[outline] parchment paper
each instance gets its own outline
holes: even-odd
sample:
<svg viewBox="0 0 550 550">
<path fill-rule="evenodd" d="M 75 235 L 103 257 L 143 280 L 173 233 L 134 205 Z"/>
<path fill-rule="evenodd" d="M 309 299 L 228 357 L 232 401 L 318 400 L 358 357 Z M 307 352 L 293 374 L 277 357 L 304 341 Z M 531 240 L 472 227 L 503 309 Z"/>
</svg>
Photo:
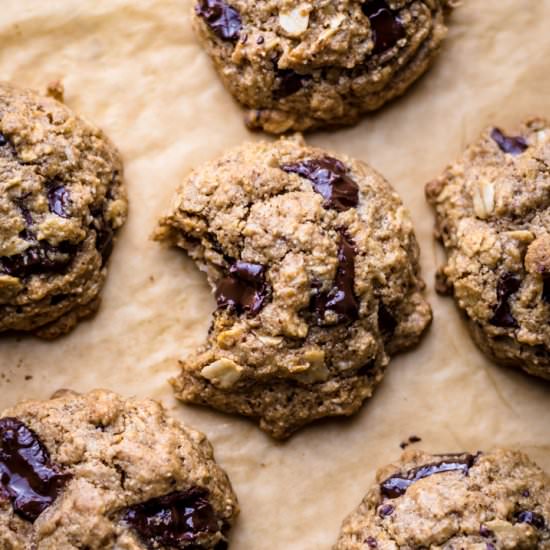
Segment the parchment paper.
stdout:
<svg viewBox="0 0 550 550">
<path fill-rule="evenodd" d="M 100 313 L 65 338 L 48 344 L 32 338 L 0 337 L 0 409 L 24 398 L 45 398 L 61 386 L 83 391 L 99 386 L 162 400 L 173 414 L 207 433 L 215 446 L 217 459 L 228 470 L 243 509 L 232 537 L 232 548 L 241 550 L 328 549 L 335 540 L 343 517 L 356 506 L 372 480 L 375 469 L 400 455 L 399 443 L 413 433 L 423 439 L 419 447 L 436 452 L 509 446 L 523 448 L 544 468 L 550 471 L 550 384 L 489 363 L 472 344 L 452 300 L 434 295 L 433 276 L 442 254 L 432 239 L 433 217 L 422 196 L 424 183 L 437 175 L 487 123 L 506 126 L 530 114 L 550 115 L 550 0 L 486 0 L 466 2 L 451 16 L 449 37 L 434 68 L 403 98 L 353 128 L 309 135 L 308 141 L 367 160 L 397 188 L 412 213 L 421 247 L 423 271 L 435 316 L 433 325 L 419 349 L 395 358 L 374 397 L 353 419 L 323 422 L 301 431 L 285 444 L 277 444 L 258 430 L 250 421 L 176 403 L 166 380 L 177 373 L 176 359 L 197 347 L 205 336 L 214 302 L 203 276 L 181 252 L 165 249 L 148 239 L 159 216 L 167 207 L 177 184 L 191 168 L 246 139 L 261 139 L 244 130 L 241 111 L 221 86 L 207 58 L 194 39 L 189 20 L 190 0 L 2 0 L 0 7 L 0 77 L 41 90 L 52 80 L 61 79 L 66 89 L 66 103 L 107 131 L 124 155 L 131 207 L 130 218 L 118 238 Z"/>
</svg>

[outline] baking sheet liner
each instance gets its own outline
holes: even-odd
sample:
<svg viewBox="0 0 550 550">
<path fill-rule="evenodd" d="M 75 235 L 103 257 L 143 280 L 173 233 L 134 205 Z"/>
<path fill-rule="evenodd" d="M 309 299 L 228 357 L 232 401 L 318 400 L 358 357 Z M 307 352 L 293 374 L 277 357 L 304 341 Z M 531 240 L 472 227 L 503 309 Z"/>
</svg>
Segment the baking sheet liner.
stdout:
<svg viewBox="0 0 550 550">
<path fill-rule="evenodd" d="M 100 312 L 65 338 L 49 343 L 30 338 L 0 337 L 0 409 L 24 398 L 45 398 L 61 386 L 83 391 L 101 386 L 129 395 L 149 396 L 162 400 L 175 416 L 206 432 L 215 446 L 217 459 L 229 473 L 243 509 L 233 533 L 232 547 L 240 550 L 327 549 L 335 541 L 342 518 L 356 506 L 372 480 L 375 469 L 400 455 L 399 443 L 413 434 L 423 438 L 417 446 L 436 452 L 509 446 L 522 448 L 550 472 L 550 384 L 492 364 L 476 350 L 452 301 L 434 295 L 433 274 L 443 255 L 432 239 L 433 216 L 423 197 L 424 183 L 437 175 L 486 124 L 510 125 L 524 117 L 536 114 L 550 116 L 550 0 L 491 0 L 465 2 L 450 18 L 450 34 L 434 67 L 406 96 L 352 128 L 307 136 L 312 144 L 347 153 L 370 163 L 395 186 L 412 213 L 422 252 L 422 265 L 435 320 L 420 348 L 395 358 L 375 396 L 350 420 L 330 420 L 302 430 L 285 444 L 275 443 L 247 420 L 176 403 L 166 380 L 178 372 L 176 359 L 190 352 L 204 340 L 214 302 L 204 277 L 180 251 L 165 249 L 149 239 L 158 217 L 167 209 L 176 186 L 190 169 L 246 139 L 263 139 L 247 132 L 242 123 L 242 111 L 226 94 L 192 33 L 189 15 L 191 4 L 183 0 L 2 0 L 0 15 L 0 77 L 41 90 L 58 78 L 64 83 L 66 104 L 105 129 L 124 155 L 131 210 L 129 220 L 119 236 Z"/>
</svg>

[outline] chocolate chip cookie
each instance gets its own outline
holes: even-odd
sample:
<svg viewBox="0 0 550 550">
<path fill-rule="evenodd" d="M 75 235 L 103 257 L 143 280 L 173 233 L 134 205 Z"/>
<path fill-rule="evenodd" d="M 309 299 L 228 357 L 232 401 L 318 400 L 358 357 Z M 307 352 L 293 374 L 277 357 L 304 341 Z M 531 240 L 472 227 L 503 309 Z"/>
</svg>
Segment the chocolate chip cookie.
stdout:
<svg viewBox="0 0 550 550">
<path fill-rule="evenodd" d="M 113 246 L 114 233 L 126 220 L 127 202 L 122 180 L 122 163 L 118 152 L 102 132 L 74 114 L 64 105 L 51 97 L 44 97 L 30 90 L 18 89 L 8 84 L 0 83 L 0 331 L 28 331 L 45 338 L 53 338 L 70 330 L 80 319 L 95 311 L 99 304 L 99 295 L 106 276 L 108 259 Z"/>
<path fill-rule="evenodd" d="M 434 550 L 502 550 L 506 549 L 545 550 L 550 549 L 550 478 L 521 452 L 509 450 L 498 450 L 490 453 L 439 455 L 431 455 L 415 451 L 406 451 L 399 461 L 378 471 L 375 484 L 369 491 L 358 508 L 344 522 L 334 550 L 363 550 L 367 549 L 390 550 L 420 548 Z"/>
<path fill-rule="evenodd" d="M 426 195 L 436 212 L 436 236 L 442 241 L 448 256 L 446 264 L 439 270 L 437 287 L 441 293 L 453 293 L 459 306 L 466 314 L 474 340 L 484 352 L 499 362 L 520 367 L 531 374 L 550 379 L 550 128 L 547 121 L 536 119 L 530 120 L 514 131 L 508 132 L 496 127 L 487 128 L 478 142 L 468 147 L 461 158 L 446 169 L 442 176 L 427 185 Z"/>
<path fill-rule="evenodd" d="M 222 550 L 227 548 L 227 533 L 238 511 L 237 503 L 226 475 L 215 463 L 211 446 L 204 435 L 170 419 L 160 404 L 151 400 L 125 399 L 112 392 L 97 390 L 84 395 L 66 391 L 58 392 L 51 400 L 24 402 L 4 412 L 0 418 L 0 548 L 12 550 L 65 550 L 76 549 L 103 550 L 125 549 L 130 550 L 164 549 L 169 550 Z"/>
<path fill-rule="evenodd" d="M 181 375 L 174 381 L 177 396 L 184 401 L 203 404 L 260 419 L 260 427 L 278 438 L 284 438 L 303 425 L 321 417 L 353 414 L 381 380 L 390 355 L 416 343 L 431 320 L 431 311 L 421 292 L 424 285 L 419 276 L 418 249 L 409 214 L 390 185 L 370 167 L 353 159 L 307 146 L 299 136 L 274 143 L 246 144 L 193 172 L 178 190 L 171 213 L 161 220 L 156 238 L 185 249 L 206 273 L 218 301 L 207 343 L 200 351 L 182 361 Z"/>
<path fill-rule="evenodd" d="M 444 14 L 453 2 L 449 0 L 350 0 L 301 2 L 297 0 L 277 0 L 269 2 L 257 2 L 250 0 L 195 0 L 194 13 L 195 28 L 204 47 L 213 60 L 215 66 L 226 87 L 247 110 L 246 121 L 249 127 L 274 133 L 353 123 L 364 113 L 377 109 L 390 100 L 404 93 L 415 80 L 426 71 L 438 52 L 446 32 Z"/>
</svg>

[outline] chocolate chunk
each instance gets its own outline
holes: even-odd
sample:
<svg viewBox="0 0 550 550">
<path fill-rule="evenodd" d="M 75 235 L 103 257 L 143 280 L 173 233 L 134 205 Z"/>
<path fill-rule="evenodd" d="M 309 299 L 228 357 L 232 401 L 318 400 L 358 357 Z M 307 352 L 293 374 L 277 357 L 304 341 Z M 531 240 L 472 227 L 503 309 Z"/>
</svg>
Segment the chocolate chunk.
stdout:
<svg viewBox="0 0 550 550">
<path fill-rule="evenodd" d="M 391 336 L 394 332 L 397 325 L 397 322 L 393 316 L 388 310 L 384 304 L 384 303 L 380 301 L 378 311 L 378 322 L 379 328 L 381 333 L 385 335 Z"/>
<path fill-rule="evenodd" d="M 50 212 L 54 213 L 59 216 L 65 218 L 69 218 L 68 209 L 70 202 L 70 195 L 64 185 L 58 185 L 49 188 L 47 192 L 48 201 Z"/>
<path fill-rule="evenodd" d="M 545 529 L 546 523 L 544 517 L 540 514 L 530 511 L 522 511 L 516 514 L 515 518 L 518 523 L 525 523 L 533 526 L 538 529 Z"/>
<path fill-rule="evenodd" d="M 225 277 L 218 283 L 215 295 L 217 302 L 219 308 L 229 308 L 233 310 L 238 314 L 245 312 L 255 315 L 263 308 L 270 293 L 270 289 L 265 280 L 265 267 L 259 264 L 250 263 L 241 261 L 236 261 L 231 267 L 229 271 L 229 275 Z"/>
<path fill-rule="evenodd" d="M 33 223 L 33 219 L 29 209 L 26 204 L 26 200 L 30 195 L 30 193 L 18 198 L 14 201 L 17 205 L 20 210 L 23 217 L 27 226 L 31 226 Z M 30 240 L 30 238 L 26 238 L 26 240 Z"/>
<path fill-rule="evenodd" d="M 273 94 L 275 99 L 281 99 L 297 93 L 303 87 L 305 82 L 311 78 L 311 75 L 303 75 L 291 69 L 276 69 L 276 75 L 278 79 L 278 84 Z"/>
<path fill-rule="evenodd" d="M 489 321 L 492 325 L 505 328 L 516 328 L 519 326 L 512 314 L 509 302 L 509 298 L 518 291 L 521 285 L 521 279 L 515 275 L 510 273 L 505 273 L 500 278 L 497 285 L 497 297 L 498 303 L 494 310 L 494 315 Z"/>
<path fill-rule="evenodd" d="M 480 536 L 487 538 L 493 537 L 494 535 L 493 531 L 492 531 L 485 526 L 483 525 L 481 525 L 479 531 Z"/>
<path fill-rule="evenodd" d="M 400 39 L 405 37 L 405 29 L 399 19 L 384 0 L 369 0 L 362 5 L 362 11 L 369 19 L 373 35 L 374 46 L 373 53 L 376 54 L 386 51 L 395 45 Z"/>
<path fill-rule="evenodd" d="M 486 550 L 496 550 L 496 548 L 494 544 L 490 543 L 486 543 Z"/>
<path fill-rule="evenodd" d="M 322 158 L 307 160 L 292 164 L 286 164 L 281 166 L 282 170 L 288 173 L 295 173 L 307 179 L 312 182 L 314 190 L 322 196 L 325 200 L 325 207 L 334 209 L 338 211 L 344 211 L 350 208 L 357 206 L 359 197 L 359 190 L 358 186 L 355 182 L 348 174 L 348 170 L 344 164 L 337 159 L 327 156 Z"/>
<path fill-rule="evenodd" d="M 395 507 L 390 504 L 385 504 L 381 506 L 380 507 L 378 511 L 379 516 L 382 518 L 389 516 L 394 512 L 394 508 Z"/>
<path fill-rule="evenodd" d="M 185 491 L 177 491 L 161 497 L 151 499 L 145 502 L 127 508 L 123 517 L 125 522 L 129 524 L 147 544 L 153 548 L 164 547 L 174 549 L 191 549 L 198 550 L 204 547 L 200 543 L 200 537 L 215 534 L 219 531 L 218 522 L 213 509 L 208 500 L 209 493 L 207 489 L 199 487 L 193 487 Z"/>
<path fill-rule="evenodd" d="M 550 304 L 550 275 L 544 275 L 543 278 L 543 286 L 542 297 L 543 301 Z"/>
<path fill-rule="evenodd" d="M 405 473 L 396 474 L 383 481 L 380 485 L 381 492 L 383 496 L 391 499 L 400 497 L 406 492 L 410 485 L 419 480 L 435 474 L 452 471 L 461 471 L 465 476 L 474 463 L 476 457 L 467 453 L 466 455 L 454 456 L 451 458 L 437 463 L 425 465 L 411 470 Z"/>
<path fill-rule="evenodd" d="M 102 265 L 105 265 L 112 254 L 114 242 L 114 233 L 111 227 L 106 223 L 102 227 L 102 228 L 96 231 L 96 248 L 102 257 Z"/>
<path fill-rule="evenodd" d="M 314 312 L 319 325 L 325 324 L 325 314 L 328 310 L 337 314 L 337 323 L 352 322 L 358 319 L 359 313 L 359 304 L 354 292 L 355 262 L 355 257 L 356 253 L 351 240 L 350 241 L 342 231 L 338 253 L 338 266 L 333 286 L 328 292 L 323 292 L 313 287 L 314 292 L 310 304 L 310 310 Z"/>
<path fill-rule="evenodd" d="M 195 7 L 195 11 L 200 17 L 204 18 L 208 25 L 217 36 L 223 40 L 234 41 L 238 39 L 242 24 L 241 18 L 239 12 L 234 8 L 222 0 L 200 0 Z"/>
<path fill-rule="evenodd" d="M 48 508 L 59 495 L 66 484 L 71 478 L 70 474 L 62 471 L 59 466 L 52 462 L 48 451 L 40 440 L 37 434 L 16 418 L 1 418 L 0 423 L 0 466 L 1 494 L 10 500 L 15 513 L 27 521 L 34 522 L 42 512 Z"/>
<path fill-rule="evenodd" d="M 9 143 L 7 138 L 4 134 L 0 133 L 0 147 L 7 145 Z"/>
<path fill-rule="evenodd" d="M 378 546 L 377 542 L 375 538 L 371 536 L 368 536 L 365 540 L 364 542 L 368 545 L 369 548 L 378 548 Z"/>
<path fill-rule="evenodd" d="M 516 137 L 506 136 L 499 128 L 494 128 L 491 133 L 491 137 L 497 144 L 501 150 L 505 153 L 511 154 L 515 156 L 522 154 L 529 146 L 525 138 L 521 136 L 514 136 Z"/>
<path fill-rule="evenodd" d="M 31 275 L 55 272 L 62 272 L 71 262 L 76 252 L 76 246 L 66 242 L 62 242 L 59 246 L 55 247 L 46 241 L 39 241 L 38 243 L 26 249 L 23 253 L 11 256 L 0 257 L 0 272 L 14 277 L 23 278 Z"/>
</svg>

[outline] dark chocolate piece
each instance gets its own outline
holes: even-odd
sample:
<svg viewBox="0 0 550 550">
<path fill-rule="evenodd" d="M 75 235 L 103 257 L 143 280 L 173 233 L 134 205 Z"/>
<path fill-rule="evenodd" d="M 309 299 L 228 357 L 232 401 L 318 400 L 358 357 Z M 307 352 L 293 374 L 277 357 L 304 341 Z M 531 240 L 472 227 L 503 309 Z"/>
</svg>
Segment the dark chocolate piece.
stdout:
<svg viewBox="0 0 550 550">
<path fill-rule="evenodd" d="M 242 26 L 241 18 L 239 12 L 233 7 L 222 0 L 200 0 L 195 7 L 196 13 L 205 20 L 208 25 L 217 36 L 223 40 L 234 41 L 238 39 Z"/>
<path fill-rule="evenodd" d="M 303 88 L 305 82 L 311 78 L 311 76 L 301 74 L 291 69 L 276 69 L 276 75 L 278 79 L 278 87 L 274 90 L 273 95 L 275 99 L 281 99 L 287 97 L 296 93 Z"/>
<path fill-rule="evenodd" d="M 60 467 L 52 462 L 48 451 L 40 440 L 37 434 L 18 419 L 8 417 L 0 419 L 0 495 L 10 500 L 15 513 L 27 521 L 34 522 L 42 512 L 48 508 L 60 494 L 66 484 L 71 478 L 71 474 L 62 471 Z"/>
<path fill-rule="evenodd" d="M 7 138 L 4 134 L 0 133 L 0 147 L 2 147 L 8 144 L 9 142 Z"/>
<path fill-rule="evenodd" d="M 522 511 L 516 514 L 515 518 L 518 523 L 525 523 L 531 525 L 536 528 L 541 530 L 545 528 L 546 524 L 544 517 L 540 514 L 530 511 Z"/>
<path fill-rule="evenodd" d="M 543 275 L 543 286 L 542 297 L 543 301 L 550 304 L 550 275 Z"/>
<path fill-rule="evenodd" d="M 497 144 L 501 150 L 505 153 L 511 154 L 515 156 L 522 154 L 529 146 L 525 138 L 521 136 L 514 136 L 516 137 L 506 136 L 499 128 L 494 128 L 491 133 L 491 137 Z"/>
<path fill-rule="evenodd" d="M 394 511 L 394 507 L 390 504 L 384 504 L 378 509 L 378 513 L 381 518 L 383 518 L 391 515 Z"/>
<path fill-rule="evenodd" d="M 46 241 L 41 241 L 26 249 L 23 253 L 11 256 L 0 257 L 0 272 L 14 277 L 23 278 L 32 275 L 54 272 L 58 273 L 63 271 L 71 262 L 76 252 L 76 246 L 66 242 L 62 242 L 56 247 L 50 244 Z"/>
<path fill-rule="evenodd" d="M 394 332 L 397 325 L 397 322 L 393 315 L 391 314 L 382 301 L 380 301 L 378 311 L 378 323 L 380 331 L 383 334 L 389 336 L 393 335 Z"/>
<path fill-rule="evenodd" d="M 373 53 L 376 54 L 384 52 L 394 46 L 400 39 L 405 37 L 405 30 L 398 16 L 391 10 L 386 1 L 382 0 L 369 0 L 362 5 L 362 11 L 368 17 L 373 33 L 374 46 Z"/>
<path fill-rule="evenodd" d="M 259 264 L 237 261 L 230 267 L 228 276 L 225 277 L 218 283 L 215 295 L 217 301 L 218 307 L 233 309 L 238 314 L 245 312 L 255 315 L 263 308 L 270 293 L 269 287 L 265 280 L 265 267 Z"/>
<path fill-rule="evenodd" d="M 123 517 L 125 522 L 129 524 L 147 544 L 154 548 L 163 547 L 180 550 L 198 550 L 204 547 L 200 543 L 200 537 L 216 534 L 220 530 L 215 513 L 209 502 L 209 493 L 207 489 L 199 487 L 193 487 L 185 491 L 179 491 L 138 504 L 127 508 Z"/>
<path fill-rule="evenodd" d="M 68 209 L 70 202 L 70 195 L 64 185 L 57 185 L 49 188 L 47 192 L 47 195 L 50 212 L 54 213 L 59 216 L 65 218 L 69 218 Z"/>
<path fill-rule="evenodd" d="M 328 292 L 323 292 L 318 289 L 313 288 L 314 293 L 310 303 L 310 309 L 315 315 L 319 325 L 325 324 L 325 312 L 331 311 L 337 314 L 338 319 L 338 323 L 348 322 L 352 322 L 358 319 L 359 315 L 359 304 L 354 291 L 355 265 L 355 257 L 356 253 L 352 241 L 351 242 L 342 231 L 338 254 L 338 266 L 333 286 Z"/>
<path fill-rule="evenodd" d="M 509 302 L 509 298 L 518 291 L 521 285 L 521 279 L 512 273 L 505 273 L 500 278 L 497 285 L 497 295 L 498 303 L 494 310 L 494 315 L 489 321 L 492 325 L 505 328 L 516 328 L 519 326 L 512 314 Z"/>
<path fill-rule="evenodd" d="M 377 542 L 375 538 L 371 536 L 368 536 L 365 540 L 364 542 L 368 545 L 369 548 L 378 548 L 378 546 Z"/>
<path fill-rule="evenodd" d="M 467 453 L 466 455 L 454 456 L 447 460 L 443 460 L 439 462 L 418 467 L 404 473 L 400 473 L 389 477 L 380 484 L 381 493 L 384 497 L 392 499 L 402 496 L 413 483 L 429 476 L 440 473 L 452 471 L 461 471 L 465 476 L 474 463 L 476 457 Z"/>
<path fill-rule="evenodd" d="M 281 169 L 286 172 L 291 173 L 295 173 L 307 179 L 312 182 L 314 190 L 322 196 L 325 200 L 325 207 L 334 209 L 338 211 L 344 211 L 350 208 L 357 206 L 359 198 L 359 188 L 355 181 L 348 175 L 349 171 L 345 165 L 337 159 L 327 156 L 322 158 L 307 160 L 295 163 L 282 165 Z"/>
</svg>

